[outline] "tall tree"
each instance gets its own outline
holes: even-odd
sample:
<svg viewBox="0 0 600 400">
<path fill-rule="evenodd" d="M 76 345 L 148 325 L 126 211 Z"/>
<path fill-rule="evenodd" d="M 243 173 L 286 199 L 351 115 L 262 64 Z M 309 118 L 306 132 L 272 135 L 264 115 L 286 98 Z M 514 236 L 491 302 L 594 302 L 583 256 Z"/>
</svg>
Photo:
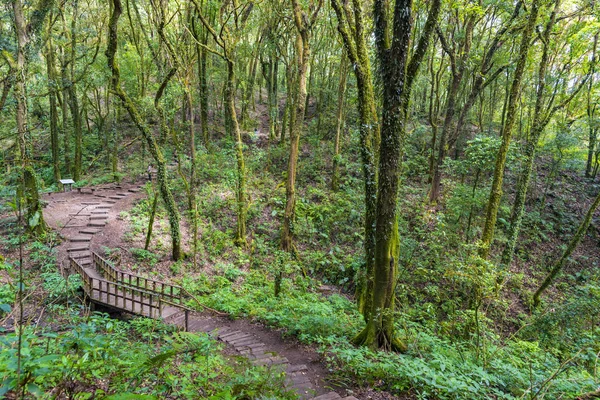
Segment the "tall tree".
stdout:
<svg viewBox="0 0 600 400">
<path fill-rule="evenodd" d="M 21 0 L 12 0 L 12 6 L 14 27 L 17 39 L 16 56 L 10 58 L 11 68 L 15 76 L 14 89 L 14 96 L 16 104 L 16 123 L 17 127 L 19 156 L 22 178 L 20 190 L 25 200 L 26 210 L 26 223 L 30 231 L 40 234 L 47 230 L 39 197 L 37 176 L 32 164 L 29 143 L 28 116 L 26 82 L 28 57 L 36 47 L 31 44 L 37 44 L 35 37 L 39 32 L 48 13 L 53 8 L 54 0 L 42 0 L 31 14 L 29 22 L 26 21 Z"/>
<path fill-rule="evenodd" d="M 122 4 L 120 0 L 112 0 L 112 11 L 108 28 L 108 41 L 106 53 L 109 68 L 111 72 L 111 88 L 129 114 L 135 125 L 141 132 L 149 147 L 149 150 L 157 165 L 157 180 L 162 199 L 165 204 L 169 218 L 172 243 L 172 258 L 176 261 L 180 259 L 181 255 L 181 241 L 179 224 L 180 216 L 167 180 L 166 161 L 158 144 L 155 139 L 151 130 L 143 120 L 137 108 L 123 89 L 120 82 L 120 73 L 116 58 L 118 39 L 118 21 L 122 13 Z"/>
<path fill-rule="evenodd" d="M 595 67 L 597 55 L 598 33 L 596 33 L 593 40 L 592 63 L 592 68 L 590 72 L 590 76 L 587 93 L 586 111 L 588 120 L 588 130 L 589 134 L 588 141 L 588 154 L 586 163 L 585 176 L 589 178 L 592 177 L 592 165 L 595 151 L 599 127 L 600 124 L 596 121 L 596 112 L 598 105 L 597 101 L 593 101 Z"/>
<path fill-rule="evenodd" d="M 452 28 L 451 34 L 453 39 L 452 41 L 447 40 L 445 34 L 438 28 L 437 33 L 444 51 L 450 60 L 451 76 L 447 93 L 445 116 L 438 144 L 438 154 L 436 162 L 433 163 L 432 183 L 429 200 L 433 202 L 437 201 L 440 193 L 441 177 L 441 167 L 447 154 L 447 139 L 451 130 L 457 108 L 457 99 L 459 92 L 467 66 L 467 62 L 471 54 L 472 38 L 475 27 L 480 17 L 475 9 L 467 7 L 468 12 L 464 19 L 464 29 L 456 31 L 460 26 L 460 18 L 451 24 Z M 458 39 L 459 43 L 454 40 L 455 36 Z"/>
<path fill-rule="evenodd" d="M 293 19 L 297 30 L 296 43 L 296 72 L 294 86 L 294 106 L 292 119 L 293 123 L 290 133 L 290 147 L 287 170 L 286 191 L 286 204 L 283 217 L 283 230 L 281 240 L 281 248 L 285 251 L 294 252 L 293 239 L 294 235 L 293 226 L 295 215 L 297 162 L 300 136 L 302 132 L 304 123 L 307 97 L 307 76 L 311 54 L 310 41 L 311 33 L 324 0 L 311 1 L 308 13 L 302 8 L 297 0 L 291 0 Z"/>
<path fill-rule="evenodd" d="M 510 89 L 506 111 L 506 120 L 503 126 L 501 135 L 502 141 L 496 159 L 494 175 L 486 210 L 486 216 L 479 253 L 482 258 L 487 259 L 489 255 L 490 249 L 494 236 L 496 221 L 502 195 L 502 186 L 507 155 L 512 136 L 512 132 L 517 115 L 517 105 L 519 101 L 521 88 L 521 84 L 531 45 L 531 38 L 537 21 L 540 5 L 540 0 L 533 0 L 530 6 L 530 11 L 521 38 L 518 55 Z"/>
<path fill-rule="evenodd" d="M 379 124 L 377 114 L 371 67 L 366 39 L 366 30 L 363 6 L 363 1 L 353 0 L 351 4 L 337 0 L 332 0 L 331 4 L 335 11 L 338 21 L 338 30 L 341 36 L 357 82 L 360 141 L 360 149 L 364 189 L 365 214 L 364 221 L 364 248 L 365 266 L 358 272 L 356 294 L 359 310 L 363 313 L 366 322 L 371 309 L 370 301 L 372 297 L 375 256 L 375 225 L 377 186 L 375 163 L 380 137 Z"/>
<path fill-rule="evenodd" d="M 401 155 L 406 134 L 405 125 L 411 90 L 420 66 L 429 45 L 430 37 L 437 20 L 441 5 L 439 1 L 432 2 L 423 31 L 411 58 L 408 61 L 410 38 L 413 20 L 412 0 L 397 0 L 393 7 L 393 20 L 390 14 L 392 7 L 388 0 L 374 0 L 375 41 L 381 82 L 385 82 L 382 91 L 381 138 L 379 149 L 378 176 L 376 207 L 375 258 L 373 276 L 373 287 L 368 294 L 370 307 L 365 328 L 354 340 L 355 343 L 375 348 L 402 351 L 406 349 L 406 345 L 395 336 L 394 321 L 395 290 L 399 255 L 399 238 L 397 214 L 397 204 L 400 174 Z"/>
<path fill-rule="evenodd" d="M 227 76 L 224 93 L 226 124 L 229 136 L 235 140 L 235 150 L 237 165 L 237 186 L 236 190 L 237 218 L 235 241 L 239 246 L 243 247 L 247 246 L 246 228 L 247 208 L 246 169 L 245 165 L 241 130 L 239 124 L 235 105 L 236 79 L 235 67 L 236 63 L 236 49 L 250 14 L 254 6 L 253 2 L 246 2 L 240 5 L 237 1 L 231 2 L 224 0 L 220 12 L 220 28 L 215 28 L 205 16 L 197 0 L 192 0 L 201 21 L 210 34 L 213 40 L 221 50 L 219 51 L 205 47 L 206 50 L 221 57 L 227 64 Z"/>
<path fill-rule="evenodd" d="M 566 106 L 579 92 L 586 82 L 587 78 L 582 79 L 580 83 L 575 87 L 571 94 L 557 104 L 553 104 L 557 98 L 558 86 L 563 79 L 557 79 L 557 85 L 548 93 L 546 82 L 548 70 L 552 68 L 551 51 L 554 43 L 553 32 L 560 6 L 560 0 L 555 0 L 553 9 L 543 32 L 540 36 L 541 40 L 542 52 L 537 71 L 536 98 L 531 128 L 524 149 L 521 169 L 517 183 L 515 198 L 513 204 L 508 234 L 508 241 L 502 254 L 501 263 L 507 267 L 512 261 L 524 214 L 526 197 L 531 178 L 537 148 L 540 137 L 556 112 Z M 566 65 L 572 64 L 572 59 L 567 59 Z"/>
</svg>

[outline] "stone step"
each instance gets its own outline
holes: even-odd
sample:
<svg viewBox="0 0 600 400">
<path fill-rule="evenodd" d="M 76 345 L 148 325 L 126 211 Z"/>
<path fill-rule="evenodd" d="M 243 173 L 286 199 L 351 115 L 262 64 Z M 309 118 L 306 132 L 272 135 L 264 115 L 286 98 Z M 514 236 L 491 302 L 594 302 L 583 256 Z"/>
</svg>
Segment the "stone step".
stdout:
<svg viewBox="0 0 600 400">
<path fill-rule="evenodd" d="M 108 209 L 112 208 L 112 205 L 100 205 L 95 208 L 97 209 Z"/>
<path fill-rule="evenodd" d="M 97 202 L 83 202 L 80 204 L 85 205 L 98 205 L 101 203 Z"/>
<path fill-rule="evenodd" d="M 89 258 L 91 255 L 92 254 L 88 251 L 85 252 L 69 254 L 70 257 L 74 259 L 80 259 Z"/>
<path fill-rule="evenodd" d="M 69 241 L 74 243 L 77 242 L 90 242 L 92 238 L 91 236 L 77 236 L 70 238 L 70 240 Z"/>
<path fill-rule="evenodd" d="M 78 263 L 83 266 L 91 265 L 93 263 L 91 258 L 83 258 L 78 260 Z"/>
<path fill-rule="evenodd" d="M 296 364 L 292 365 L 289 365 L 286 371 L 289 374 L 296 372 L 305 371 L 309 370 L 308 369 L 308 367 L 304 364 Z"/>
<path fill-rule="evenodd" d="M 220 337 L 220 339 L 228 343 L 232 344 L 236 341 L 240 341 L 243 339 L 253 339 L 253 336 L 249 334 L 245 333 L 240 333 L 235 335 L 231 335 L 224 338 Z"/>
<path fill-rule="evenodd" d="M 301 385 L 306 384 L 311 384 L 310 379 L 307 375 L 300 373 L 296 374 L 294 374 L 290 376 L 288 376 L 288 382 L 293 386 Z"/>
<path fill-rule="evenodd" d="M 128 195 L 127 193 L 116 193 L 116 196 L 125 197 L 129 196 Z"/>
<path fill-rule="evenodd" d="M 86 234 L 90 234 L 92 235 L 101 231 L 101 229 L 93 228 L 87 228 L 79 231 L 79 233 Z"/>
<path fill-rule="evenodd" d="M 242 332 L 238 330 L 234 330 L 228 331 L 220 330 L 218 337 L 223 340 L 226 338 L 230 336 L 238 335 L 238 334 L 242 333 Z"/>
<path fill-rule="evenodd" d="M 109 216 L 107 215 L 92 215 L 90 218 L 90 220 L 105 220 L 109 218 Z"/>
<path fill-rule="evenodd" d="M 259 344 L 260 343 L 257 339 L 253 337 L 248 337 L 250 338 L 245 338 L 238 340 L 237 340 L 230 342 L 237 350 L 238 346 L 239 348 L 243 348 L 247 347 L 247 345 Z"/>
<path fill-rule="evenodd" d="M 109 199 L 118 200 L 122 199 L 122 197 L 121 196 L 111 195 L 113 196 L 108 196 Z M 109 202 L 108 200 L 107 202 Z"/>
<path fill-rule="evenodd" d="M 112 200 L 105 200 L 105 203 L 112 204 L 116 204 L 116 201 Z"/>
<path fill-rule="evenodd" d="M 80 245 L 68 248 L 67 247 L 67 252 L 71 252 L 80 251 L 89 250 L 89 244 L 84 244 L 86 245 Z"/>
<path fill-rule="evenodd" d="M 88 223 L 87 227 L 104 227 L 106 226 L 106 222 L 102 221 L 95 221 L 97 222 L 92 222 Z"/>
<path fill-rule="evenodd" d="M 69 214 L 70 217 L 88 217 L 92 214 L 88 213 L 79 213 L 75 214 Z"/>
<path fill-rule="evenodd" d="M 139 191 L 139 189 L 135 189 L 131 188 L 133 189 L 128 189 L 128 192 L 133 193 L 138 193 Z"/>
<path fill-rule="evenodd" d="M 106 214 L 109 212 L 105 210 L 93 210 L 95 211 L 91 211 L 92 216 L 93 215 L 98 214 Z"/>
<path fill-rule="evenodd" d="M 269 357 L 260 359 L 256 359 L 252 361 L 252 364 L 256 366 L 267 366 L 285 364 L 289 363 L 288 359 L 286 357 L 276 356 L 271 356 L 273 357 Z"/>
</svg>

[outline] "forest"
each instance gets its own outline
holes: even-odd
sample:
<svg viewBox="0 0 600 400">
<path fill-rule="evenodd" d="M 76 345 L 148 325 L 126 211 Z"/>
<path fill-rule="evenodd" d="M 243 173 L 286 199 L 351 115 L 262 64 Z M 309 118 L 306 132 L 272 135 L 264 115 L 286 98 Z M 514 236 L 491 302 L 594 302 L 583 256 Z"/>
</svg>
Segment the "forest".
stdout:
<svg viewBox="0 0 600 400">
<path fill-rule="evenodd" d="M 600 399 L 600 65 L 600 4 L 587 0 L 1 0 L 0 13 L 0 399 L 450 399 Z"/>
</svg>

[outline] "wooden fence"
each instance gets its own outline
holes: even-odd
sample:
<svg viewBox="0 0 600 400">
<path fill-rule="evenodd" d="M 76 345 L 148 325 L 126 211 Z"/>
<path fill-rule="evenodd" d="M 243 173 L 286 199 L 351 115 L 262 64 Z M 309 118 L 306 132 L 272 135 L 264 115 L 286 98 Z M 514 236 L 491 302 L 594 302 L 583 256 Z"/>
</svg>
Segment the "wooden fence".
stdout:
<svg viewBox="0 0 600 400">
<path fill-rule="evenodd" d="M 121 284 L 122 283 L 107 280 L 91 276 L 85 270 L 75 259 L 70 258 L 70 267 L 82 277 L 84 291 L 90 300 L 115 308 L 152 318 L 162 318 L 163 310 L 165 303 L 158 294 Z"/>
</svg>

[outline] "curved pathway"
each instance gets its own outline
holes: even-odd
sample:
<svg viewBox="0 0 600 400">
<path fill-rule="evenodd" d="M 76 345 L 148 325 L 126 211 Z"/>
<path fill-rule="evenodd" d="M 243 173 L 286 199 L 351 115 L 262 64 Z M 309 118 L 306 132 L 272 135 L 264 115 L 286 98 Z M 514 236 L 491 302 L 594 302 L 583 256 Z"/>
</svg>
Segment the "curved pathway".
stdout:
<svg viewBox="0 0 600 400">
<path fill-rule="evenodd" d="M 140 184 L 124 184 L 122 185 L 105 185 L 62 193 L 46 195 L 44 199 L 47 203 L 45 215 L 48 224 L 62 235 L 65 241 L 58 249 L 57 260 L 62 271 L 68 269 L 68 257 L 76 259 L 83 267 L 92 268 L 91 251 L 101 251 L 102 247 L 121 238 L 124 231 L 122 224 L 110 224 L 118 218 L 119 212 L 129 208 L 135 200 L 144 197 Z M 286 386 L 295 391 L 301 399 L 330 400 L 340 399 L 357 400 L 354 396 L 344 397 L 335 392 L 326 390 L 323 379 L 327 373 L 315 353 L 294 342 L 282 340 L 279 334 L 260 326 L 251 324 L 246 321 L 232 321 L 199 313 L 194 313 L 188 316 L 188 330 L 194 332 L 208 332 L 234 349 L 240 354 L 248 358 L 254 365 L 271 367 L 286 373 Z M 178 313 L 165 322 L 184 327 L 185 318 L 183 313 Z"/>
</svg>

